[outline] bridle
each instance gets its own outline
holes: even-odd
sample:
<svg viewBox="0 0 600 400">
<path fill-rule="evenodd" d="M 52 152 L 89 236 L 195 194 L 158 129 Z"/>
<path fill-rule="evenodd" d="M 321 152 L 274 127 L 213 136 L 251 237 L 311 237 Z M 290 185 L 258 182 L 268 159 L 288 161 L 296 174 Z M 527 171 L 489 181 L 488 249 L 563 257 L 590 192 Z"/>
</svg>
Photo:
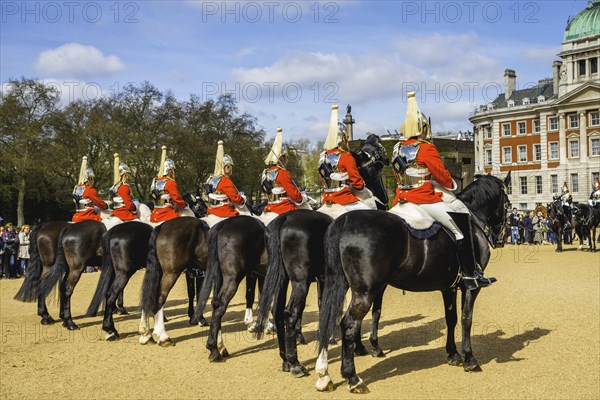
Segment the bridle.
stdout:
<svg viewBox="0 0 600 400">
<path fill-rule="evenodd" d="M 359 155 L 363 155 L 367 160 L 358 165 L 358 169 L 365 169 L 372 166 L 377 170 L 381 170 L 389 162 L 387 158 L 387 153 L 384 147 L 379 143 L 375 143 L 376 151 L 371 154 L 368 152 L 361 149 L 357 154 Z"/>
<path fill-rule="evenodd" d="M 472 212 L 470 213 L 473 217 L 473 221 L 476 227 L 483 232 L 490 246 L 495 249 L 501 247 L 503 247 L 506 234 L 506 229 L 508 214 L 510 207 L 510 201 L 508 201 L 507 189 L 505 185 L 503 185 L 503 207 L 502 218 L 499 223 L 492 225 L 489 224 L 489 217 L 487 220 Z"/>
</svg>

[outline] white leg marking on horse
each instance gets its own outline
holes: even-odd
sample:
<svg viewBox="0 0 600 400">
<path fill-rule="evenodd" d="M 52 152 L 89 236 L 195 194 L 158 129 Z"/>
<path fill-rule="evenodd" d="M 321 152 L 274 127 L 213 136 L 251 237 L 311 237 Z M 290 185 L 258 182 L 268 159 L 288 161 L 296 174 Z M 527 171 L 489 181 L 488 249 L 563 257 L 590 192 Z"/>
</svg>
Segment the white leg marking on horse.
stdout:
<svg viewBox="0 0 600 400">
<path fill-rule="evenodd" d="M 155 314 L 154 319 L 154 333 L 158 338 L 157 343 L 161 344 L 169 340 L 170 338 L 165 329 L 164 322 L 164 306 Z"/>
<path fill-rule="evenodd" d="M 221 353 L 224 347 L 223 339 L 222 334 L 222 332 L 219 328 L 217 335 L 217 350 Z"/>
<path fill-rule="evenodd" d="M 328 390 L 328 388 L 331 384 L 331 378 L 328 373 L 328 356 L 327 349 L 323 348 L 321 351 L 315 365 L 315 371 L 318 375 L 318 379 L 316 385 L 317 390 L 322 391 Z"/>
<path fill-rule="evenodd" d="M 245 313 L 244 322 L 246 325 L 250 325 L 253 321 L 254 320 L 253 316 L 253 312 L 251 308 L 246 308 Z"/>
</svg>

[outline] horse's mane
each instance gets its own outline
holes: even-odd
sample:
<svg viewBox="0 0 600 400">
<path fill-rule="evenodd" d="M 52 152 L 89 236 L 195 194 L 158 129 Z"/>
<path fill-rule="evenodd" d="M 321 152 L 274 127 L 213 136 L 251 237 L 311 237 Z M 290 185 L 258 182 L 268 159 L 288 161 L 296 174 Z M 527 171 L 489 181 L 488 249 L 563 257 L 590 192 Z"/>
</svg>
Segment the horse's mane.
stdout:
<svg viewBox="0 0 600 400">
<path fill-rule="evenodd" d="M 489 202 L 495 199 L 499 189 L 502 190 L 503 186 L 503 181 L 498 178 L 491 175 L 483 175 L 460 192 L 457 196 L 460 200 L 467 204 L 472 211 L 479 210 L 488 206 L 489 206 Z"/>
</svg>

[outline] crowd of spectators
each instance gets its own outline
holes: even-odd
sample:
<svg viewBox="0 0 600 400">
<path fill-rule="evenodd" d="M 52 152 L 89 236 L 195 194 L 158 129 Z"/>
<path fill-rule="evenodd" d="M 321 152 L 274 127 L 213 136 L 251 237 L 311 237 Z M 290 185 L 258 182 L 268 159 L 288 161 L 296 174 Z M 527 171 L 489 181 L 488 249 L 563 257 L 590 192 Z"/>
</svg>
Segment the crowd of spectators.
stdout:
<svg viewBox="0 0 600 400">
<path fill-rule="evenodd" d="M 1 262 L 0 271 L 0 278 L 14 279 L 23 277 L 26 274 L 30 256 L 29 253 L 29 238 L 31 230 L 30 225 L 24 225 L 20 227 L 14 227 L 12 223 L 8 222 L 2 226 L 2 221 L 0 218 L 0 258 Z"/>
<path fill-rule="evenodd" d="M 550 221 L 544 217 L 542 212 L 538 210 L 537 215 L 534 211 L 526 212 L 518 211 L 514 207 L 509 217 L 510 232 L 507 242 L 514 245 L 529 244 L 557 244 L 557 239 L 556 235 L 550 228 Z M 573 234 L 572 227 L 564 230 L 563 244 L 572 244 L 573 238 Z"/>
</svg>

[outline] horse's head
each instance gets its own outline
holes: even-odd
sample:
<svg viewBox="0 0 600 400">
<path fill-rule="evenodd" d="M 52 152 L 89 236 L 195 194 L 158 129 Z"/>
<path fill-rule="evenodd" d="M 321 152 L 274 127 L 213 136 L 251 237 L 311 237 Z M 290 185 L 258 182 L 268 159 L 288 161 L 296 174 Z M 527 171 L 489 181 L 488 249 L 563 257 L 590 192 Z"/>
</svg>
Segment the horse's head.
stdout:
<svg viewBox="0 0 600 400">
<path fill-rule="evenodd" d="M 370 134 L 367 138 L 360 150 L 352 154 L 356 160 L 357 166 L 361 175 L 365 181 L 366 185 L 381 202 L 387 206 L 388 198 L 381 176 L 381 172 L 384 166 L 389 165 L 389 159 L 378 135 Z"/>
<path fill-rule="evenodd" d="M 504 181 L 491 175 L 483 175 L 472 184 L 467 186 L 457 197 L 463 201 L 474 215 L 485 224 L 485 228 L 491 238 L 490 242 L 494 248 L 500 248 L 504 246 L 506 235 L 507 220 L 511 204 L 508 195 L 507 187 L 510 185 L 511 179 L 510 171 Z"/>
<path fill-rule="evenodd" d="M 183 195 L 183 199 L 190 208 L 196 217 L 199 218 L 206 216 L 208 208 L 202 197 L 198 189 L 195 193 L 187 193 Z"/>
</svg>

